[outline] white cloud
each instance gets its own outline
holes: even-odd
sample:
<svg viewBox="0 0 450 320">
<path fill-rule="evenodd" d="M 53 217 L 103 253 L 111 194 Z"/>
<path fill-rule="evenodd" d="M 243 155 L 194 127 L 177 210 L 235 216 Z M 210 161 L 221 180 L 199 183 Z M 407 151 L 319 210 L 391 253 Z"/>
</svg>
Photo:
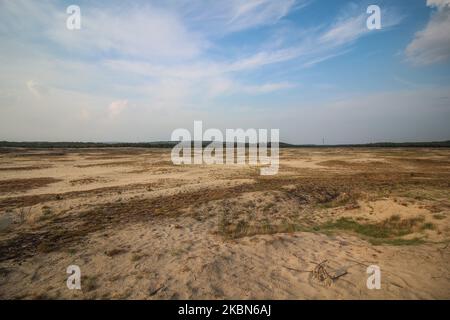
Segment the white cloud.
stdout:
<svg viewBox="0 0 450 320">
<path fill-rule="evenodd" d="M 327 27 L 316 28 L 308 32 L 303 33 L 303 39 L 295 45 L 261 51 L 245 56 L 238 57 L 233 60 L 216 61 L 205 58 L 183 63 L 168 64 L 126 59 L 110 59 L 103 62 L 104 66 L 112 70 L 126 74 L 136 74 L 151 78 L 156 82 L 152 87 L 151 91 L 159 92 L 157 105 L 161 105 L 164 100 L 176 100 L 177 103 L 170 103 L 171 106 L 181 105 L 180 100 L 173 99 L 170 95 L 187 99 L 197 94 L 212 98 L 225 94 L 237 94 L 258 95 L 294 87 L 296 84 L 286 82 L 282 83 L 270 83 L 244 84 L 237 80 L 240 73 L 258 69 L 270 65 L 290 61 L 295 59 L 299 60 L 299 66 L 310 67 L 322 62 L 344 54 L 351 50 L 349 46 L 362 36 L 366 36 L 370 31 L 365 27 L 366 14 L 350 15 L 347 11 L 344 16 L 338 17 L 337 22 Z M 388 28 L 399 23 L 401 17 L 390 11 L 385 11 L 384 28 Z M 266 2 L 256 2 L 251 6 L 239 9 L 242 15 Z M 160 99 L 162 94 L 165 99 Z"/>
<path fill-rule="evenodd" d="M 41 98 L 43 96 L 48 94 L 49 93 L 49 89 L 33 80 L 29 80 L 27 81 L 26 82 L 26 86 L 31 93 L 37 98 Z"/>
<path fill-rule="evenodd" d="M 109 105 L 108 109 L 108 113 L 111 118 L 119 116 L 128 106 L 128 101 L 126 100 L 116 100 L 118 101 L 114 101 Z"/>
<path fill-rule="evenodd" d="M 447 61 L 450 57 L 450 0 L 428 0 L 427 5 L 436 9 L 426 27 L 422 30 L 416 33 L 414 39 L 406 48 L 405 52 L 407 59 L 416 65 L 427 65 Z"/>
<path fill-rule="evenodd" d="M 291 89 L 297 87 L 298 85 L 294 83 L 286 82 L 262 83 L 264 84 L 251 85 L 240 83 L 236 81 L 232 81 L 227 78 L 219 77 L 211 80 L 208 84 L 207 93 L 212 97 L 227 94 L 237 94 L 258 95 L 271 93 L 277 91 Z"/>
<path fill-rule="evenodd" d="M 243 86 L 241 90 L 246 93 L 251 94 L 264 94 L 286 89 L 290 89 L 296 87 L 296 84 L 291 83 L 287 82 L 281 82 L 279 83 L 268 83 L 260 85 L 257 85 Z"/>
<path fill-rule="evenodd" d="M 311 1 L 301 0 L 239 0 L 217 1 L 188 0 L 186 1 L 177 1 L 177 11 L 198 30 L 200 30 L 204 33 L 215 36 L 222 36 L 231 33 L 269 25 L 273 25 L 290 13 L 291 11 L 299 9 L 307 5 Z"/>
<path fill-rule="evenodd" d="M 227 24 L 232 31 L 240 30 L 267 24 L 273 24 L 286 15 L 295 4 L 295 0 L 281 0 L 277 1 L 263 0 L 247 0 L 243 1 L 231 1 L 232 4 L 230 12 L 232 16 L 231 19 L 227 21 Z"/>
<path fill-rule="evenodd" d="M 315 66 L 315 65 L 325 61 L 345 54 L 349 52 L 351 50 L 349 49 L 345 49 L 345 50 L 334 52 L 336 53 L 331 53 L 328 55 L 323 55 L 318 57 L 318 58 L 310 60 L 303 64 L 303 67 L 307 68 L 310 67 Z"/>
<path fill-rule="evenodd" d="M 94 63 L 81 60 L 57 60 L 54 66 L 46 64 L 45 76 L 58 85 L 62 83 L 59 79 L 67 78 L 65 73 L 71 73 L 69 81 L 72 86 L 77 86 L 82 80 L 87 88 L 90 81 L 94 84 L 112 82 L 111 75 L 132 77 L 139 75 L 152 78 L 155 88 L 163 89 L 160 94 L 151 94 L 158 97 L 158 101 L 170 99 L 170 90 L 175 97 L 188 97 L 183 93 L 194 86 L 211 88 L 210 96 L 230 91 L 229 87 L 235 88 L 239 82 L 233 79 L 233 74 L 256 69 L 272 64 L 300 59 L 300 65 L 311 66 L 346 52 L 343 48 L 365 34 L 361 15 L 340 17 L 337 22 L 328 28 L 317 28 L 310 34 L 304 33 L 305 38 L 296 45 L 269 50 L 264 50 L 230 60 L 214 60 L 203 55 L 203 51 L 208 45 L 209 40 L 190 29 L 195 29 L 193 22 L 187 29 L 185 19 L 191 22 L 197 18 L 197 23 L 204 25 L 211 29 L 218 22 L 223 24 L 222 29 L 230 28 L 237 30 L 273 23 L 308 2 L 288 0 L 277 1 L 259 0 L 251 1 L 203 2 L 191 1 L 185 6 L 192 5 L 194 14 L 177 2 L 175 11 L 168 7 L 133 6 L 122 10 L 113 5 L 105 10 L 97 7 L 82 8 L 82 29 L 78 31 L 70 31 L 65 28 L 66 12 L 50 1 L 39 4 L 30 1 L 19 0 L 2 3 L 0 17 L 5 19 L 6 32 L 19 34 L 23 37 L 40 37 L 44 34 L 50 39 L 64 48 L 69 48 L 78 55 L 95 52 L 100 61 Z M 48 60 L 45 51 L 37 50 L 25 39 L 21 40 L 30 46 L 25 51 L 39 52 L 43 61 Z M 20 24 L 13 24 L 22 11 L 31 18 Z M 255 84 L 253 89 L 241 90 L 241 93 L 262 93 L 269 89 L 255 89 L 259 84 Z M 225 84 L 224 78 L 233 84 Z M 83 76 L 86 71 L 92 76 Z M 201 16 L 204 12 L 210 16 Z M 275 86 L 270 89 L 275 90 L 279 87 Z M 207 86 L 214 81 L 215 85 Z"/>
<path fill-rule="evenodd" d="M 368 30 L 365 25 L 365 22 L 367 18 L 363 13 L 362 15 L 351 17 L 341 21 L 338 21 L 336 24 L 320 37 L 320 41 L 323 42 L 334 43 L 332 44 L 338 45 L 353 41 L 362 35 L 368 32 Z"/>
<path fill-rule="evenodd" d="M 80 54 L 119 54 L 149 59 L 154 58 L 191 58 L 196 56 L 209 44 L 199 34 L 188 30 L 177 15 L 162 8 L 152 6 L 148 4 L 144 6 L 129 6 L 125 8 L 119 5 L 101 6 L 97 7 L 93 5 L 89 6 L 89 10 L 81 5 L 81 29 L 73 31 L 66 29 L 66 20 L 68 16 L 65 12 L 65 8 L 53 1 L 38 1 L 15 0 L 13 1 L 1 1 L 0 6 L 0 17 L 2 24 L 0 31 L 16 35 L 25 40 L 36 38 L 42 39 L 42 35 L 46 36 L 46 41 L 51 41 L 60 46 Z"/>
<path fill-rule="evenodd" d="M 294 45 L 257 51 L 252 54 L 238 57 L 233 60 L 223 61 L 212 61 L 205 58 L 183 63 L 169 64 L 119 59 L 111 59 L 104 61 L 105 65 L 115 70 L 135 73 L 156 78 L 173 78 L 190 80 L 209 79 L 213 77 L 220 77 L 226 74 L 237 73 L 256 69 L 273 64 L 286 62 L 298 58 L 303 66 L 310 67 L 319 63 L 346 53 L 350 51 L 349 46 L 362 37 L 371 33 L 366 26 L 367 13 L 360 13 L 355 7 L 337 18 L 335 22 L 327 27 L 314 28 L 309 32 L 302 32 L 302 38 Z M 231 22 L 240 17 L 252 13 L 254 18 L 257 14 L 252 11 L 274 3 L 264 0 L 257 0 L 250 2 L 231 1 L 234 9 L 237 12 Z M 402 20 L 402 16 L 389 8 L 384 8 L 382 12 L 383 20 L 383 30 L 387 30 L 396 25 Z M 286 6 L 290 8 L 295 5 L 291 2 Z M 215 19 L 221 20 L 212 14 Z M 275 1 L 279 6 L 281 2 Z"/>
<path fill-rule="evenodd" d="M 432 6 L 439 7 L 444 8 L 442 7 L 449 6 L 450 4 L 450 0 L 427 0 L 427 6 Z"/>
</svg>

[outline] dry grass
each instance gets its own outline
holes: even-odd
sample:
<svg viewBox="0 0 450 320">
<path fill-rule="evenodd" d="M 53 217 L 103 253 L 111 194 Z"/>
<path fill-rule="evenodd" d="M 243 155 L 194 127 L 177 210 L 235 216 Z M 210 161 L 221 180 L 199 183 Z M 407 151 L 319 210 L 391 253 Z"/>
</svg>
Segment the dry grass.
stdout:
<svg viewBox="0 0 450 320">
<path fill-rule="evenodd" d="M 86 164 L 79 165 L 75 165 L 75 167 L 80 168 L 103 167 L 118 166 L 131 166 L 137 163 L 133 160 L 131 161 L 129 160 L 125 161 L 115 161 L 98 163 Z"/>
<path fill-rule="evenodd" d="M 55 183 L 61 181 L 61 179 L 57 179 L 50 177 L 43 178 L 39 178 L 19 179 L 14 179 L 0 180 L 0 194 L 4 194 L 18 192 L 22 192 L 46 186 L 52 183 Z"/>
</svg>

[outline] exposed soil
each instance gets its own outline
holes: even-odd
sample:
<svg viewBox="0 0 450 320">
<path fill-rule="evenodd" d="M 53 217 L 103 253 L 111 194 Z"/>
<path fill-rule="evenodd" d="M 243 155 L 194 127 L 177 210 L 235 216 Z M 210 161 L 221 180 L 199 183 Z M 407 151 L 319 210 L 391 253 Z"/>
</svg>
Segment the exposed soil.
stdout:
<svg viewBox="0 0 450 320">
<path fill-rule="evenodd" d="M 169 149 L 119 149 L 12 150 L 0 154 L 0 297 L 11 299 L 24 298 L 91 299 L 95 298 L 148 299 L 192 299 L 201 298 L 224 299 L 417 299 L 450 299 L 449 247 L 450 233 L 450 149 L 336 149 L 281 149 L 279 175 L 263 177 L 259 175 L 259 168 L 247 165 L 172 165 Z M 66 268 L 73 264 L 80 266 L 82 273 L 82 290 L 68 290 Z M 382 273 L 382 290 L 368 290 L 366 268 L 373 264 L 380 266 Z M 323 274 L 346 273 L 334 279 L 323 279 L 316 271 L 319 265 Z"/>
</svg>

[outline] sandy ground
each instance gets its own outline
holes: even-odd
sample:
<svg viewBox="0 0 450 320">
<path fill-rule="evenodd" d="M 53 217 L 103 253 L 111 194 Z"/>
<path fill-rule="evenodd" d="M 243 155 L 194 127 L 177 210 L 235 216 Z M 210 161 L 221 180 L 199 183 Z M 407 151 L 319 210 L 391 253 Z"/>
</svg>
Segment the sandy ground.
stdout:
<svg viewBox="0 0 450 320">
<path fill-rule="evenodd" d="M 279 175 L 260 177 L 258 168 L 246 165 L 210 165 L 174 166 L 170 160 L 170 149 L 68 149 L 50 150 L 4 149 L 0 151 L 0 298 L 13 299 L 277 299 L 450 299 L 450 149 L 387 149 L 316 148 L 312 149 L 282 149 Z M 78 265 L 81 270 L 81 290 L 69 290 L 66 285 L 68 265 Z M 369 290 L 366 286 L 368 265 L 378 265 L 381 271 L 381 289 Z M 316 272 L 321 262 L 327 277 L 319 277 Z"/>
</svg>

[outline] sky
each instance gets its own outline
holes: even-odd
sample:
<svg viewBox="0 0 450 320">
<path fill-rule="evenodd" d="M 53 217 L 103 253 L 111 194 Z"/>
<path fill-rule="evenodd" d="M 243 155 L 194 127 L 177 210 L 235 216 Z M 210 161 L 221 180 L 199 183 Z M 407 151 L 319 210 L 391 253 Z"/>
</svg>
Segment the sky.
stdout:
<svg viewBox="0 0 450 320">
<path fill-rule="evenodd" d="M 280 129 L 280 141 L 301 144 L 321 144 L 324 138 L 327 144 L 450 140 L 450 0 L 377 0 L 363 1 L 285 0 L 209 1 L 205 0 L 125 1 L 64 1 L 0 0 L 0 140 L 17 141 L 61 141 L 138 142 L 170 140 L 171 134 L 176 128 L 186 128 L 192 132 L 194 120 L 203 120 L 203 128 Z M 378 5 L 381 9 L 381 29 L 369 30 L 366 25 L 368 5 Z M 72 4 L 81 8 L 81 29 L 71 31 L 65 26 L 69 15 L 66 10 Z"/>
</svg>

